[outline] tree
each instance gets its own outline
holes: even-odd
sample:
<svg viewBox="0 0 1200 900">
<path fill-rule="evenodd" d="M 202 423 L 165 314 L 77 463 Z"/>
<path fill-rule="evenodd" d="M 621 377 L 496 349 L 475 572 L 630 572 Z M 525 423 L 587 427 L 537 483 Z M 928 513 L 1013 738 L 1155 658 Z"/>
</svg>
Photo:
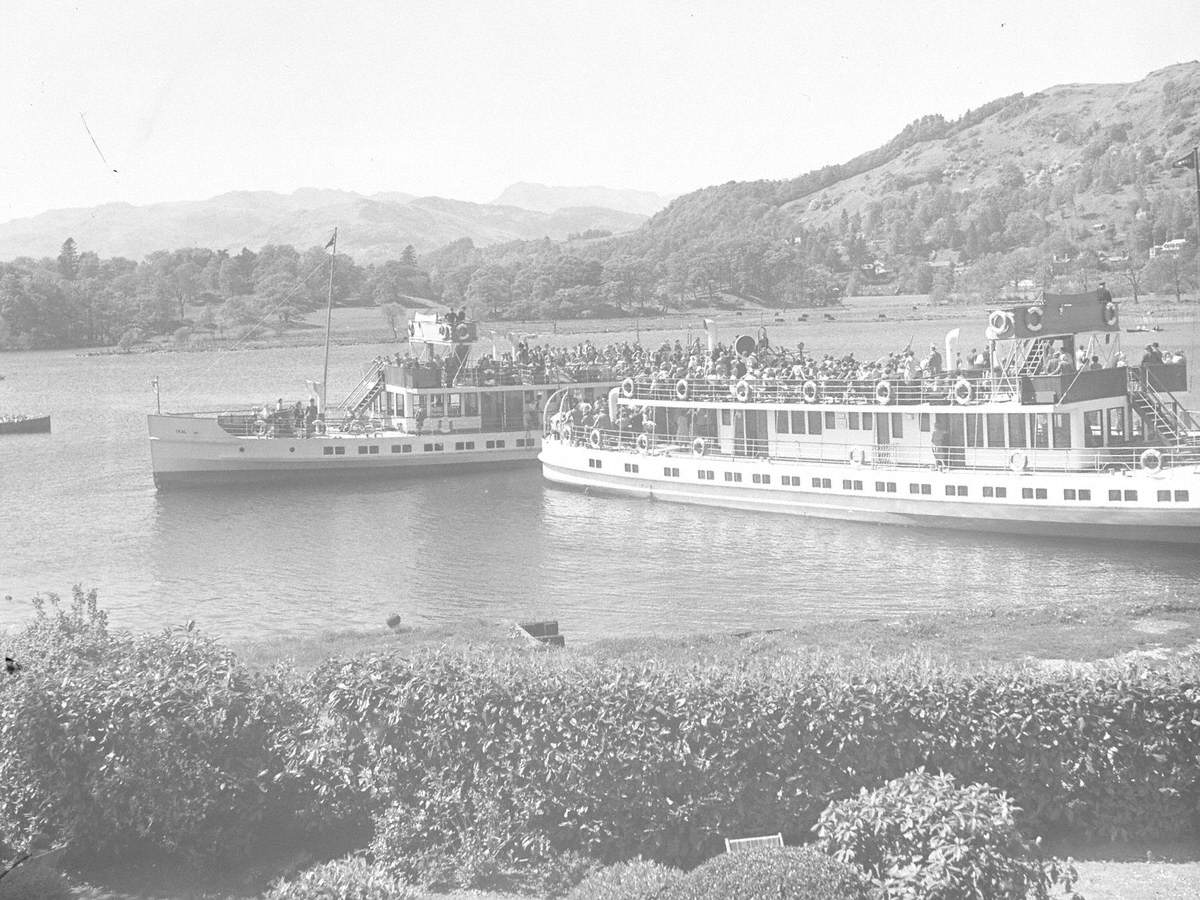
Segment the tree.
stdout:
<svg viewBox="0 0 1200 900">
<path fill-rule="evenodd" d="M 403 316 L 403 308 L 398 303 L 388 302 L 379 306 L 384 317 L 392 331 L 394 340 L 399 340 L 399 324 Z"/>
<path fill-rule="evenodd" d="M 1139 302 L 1139 293 L 1145 274 L 1146 259 L 1139 254 L 1128 253 L 1121 267 L 1117 271 L 1117 276 L 1130 285 L 1135 305 Z"/>
<path fill-rule="evenodd" d="M 76 244 L 73 238 L 69 237 L 63 242 L 58 259 L 58 269 L 60 274 L 69 281 L 75 280 L 79 270 L 79 256 Z"/>
<path fill-rule="evenodd" d="M 411 267 L 416 267 L 417 261 L 415 249 L 410 243 L 403 248 L 400 261 L 403 265 Z"/>
</svg>

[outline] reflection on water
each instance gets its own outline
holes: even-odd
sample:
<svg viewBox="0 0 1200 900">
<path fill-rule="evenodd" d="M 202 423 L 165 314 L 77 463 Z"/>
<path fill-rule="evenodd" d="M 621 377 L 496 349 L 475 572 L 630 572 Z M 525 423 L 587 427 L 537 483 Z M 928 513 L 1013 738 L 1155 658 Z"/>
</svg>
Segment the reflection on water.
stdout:
<svg viewBox="0 0 1200 900">
<path fill-rule="evenodd" d="M 152 400 L 147 376 L 170 365 L 182 369 L 204 362 L 190 357 L 148 361 L 143 357 L 76 358 L 68 354 L 33 354 L 6 361 L 7 380 L 32 397 L 23 407 L 54 411 L 55 433 L 0 442 L 0 592 L 24 601 L 38 591 L 68 592 L 74 583 L 98 587 L 116 625 L 155 628 L 195 618 L 209 632 L 230 636 L 307 634 L 326 629 L 377 627 L 394 612 L 410 623 L 555 618 L 574 640 L 609 634 L 792 627 L 847 611 L 857 615 L 951 608 L 966 602 L 1006 606 L 1058 601 L 1099 607 L 1132 599 L 1190 596 L 1200 571 L 1193 549 L 1065 542 L 848 523 L 589 495 L 544 486 L 537 467 L 388 480 L 155 492 L 151 484 L 144 414 Z M 240 353 L 219 386 L 206 381 L 177 405 L 217 406 L 216 396 L 291 396 L 281 375 L 311 363 L 296 349 Z M 339 348 L 333 372 L 347 388 L 357 380 L 359 363 L 373 348 Z M 28 604 L 0 603 L 0 626 L 26 620 Z"/>
</svg>

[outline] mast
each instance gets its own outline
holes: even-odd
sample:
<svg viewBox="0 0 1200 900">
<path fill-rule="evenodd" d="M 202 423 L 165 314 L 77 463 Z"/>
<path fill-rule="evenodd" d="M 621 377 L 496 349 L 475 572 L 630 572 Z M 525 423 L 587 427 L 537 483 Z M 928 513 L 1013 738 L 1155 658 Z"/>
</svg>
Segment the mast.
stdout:
<svg viewBox="0 0 1200 900">
<path fill-rule="evenodd" d="M 325 413 L 327 406 L 327 389 L 330 343 L 333 296 L 334 270 L 336 259 L 337 230 L 336 226 L 332 237 L 326 245 L 326 249 L 332 248 L 333 252 L 330 259 L 330 265 L 325 343 L 324 365 L 321 398 L 321 412 Z"/>
</svg>

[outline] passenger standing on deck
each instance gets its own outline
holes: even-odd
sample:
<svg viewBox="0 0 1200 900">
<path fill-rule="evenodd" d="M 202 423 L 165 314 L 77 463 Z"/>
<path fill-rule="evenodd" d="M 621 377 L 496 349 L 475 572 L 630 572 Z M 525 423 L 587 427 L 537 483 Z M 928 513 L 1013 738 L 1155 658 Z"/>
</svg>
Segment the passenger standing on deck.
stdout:
<svg viewBox="0 0 1200 900">
<path fill-rule="evenodd" d="M 318 418 L 318 410 L 315 398 L 310 398 L 310 403 L 305 412 L 305 429 L 306 435 L 311 435 L 315 428 L 315 424 Z"/>
<path fill-rule="evenodd" d="M 939 376 L 943 371 L 942 362 L 942 357 L 935 344 L 931 344 L 927 365 L 927 369 L 929 376 L 935 378 Z"/>
</svg>

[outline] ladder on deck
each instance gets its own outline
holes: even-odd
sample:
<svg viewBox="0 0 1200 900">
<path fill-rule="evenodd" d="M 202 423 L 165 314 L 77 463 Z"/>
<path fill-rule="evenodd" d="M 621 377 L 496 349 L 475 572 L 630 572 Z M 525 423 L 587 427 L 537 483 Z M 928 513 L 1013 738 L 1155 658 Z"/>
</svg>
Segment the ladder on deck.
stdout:
<svg viewBox="0 0 1200 900">
<path fill-rule="evenodd" d="M 342 403 L 342 408 L 346 410 L 350 416 L 355 416 L 370 405 L 373 400 L 385 389 L 385 380 L 383 371 L 387 363 L 387 359 L 378 359 L 373 362 L 360 382 Z"/>
<path fill-rule="evenodd" d="M 1144 369 L 1130 368 L 1127 379 L 1129 396 L 1133 410 L 1138 413 L 1150 428 L 1167 443 L 1176 446 L 1200 446 L 1200 426 L 1189 412 L 1183 408 L 1170 392 L 1157 390 L 1152 384 L 1152 376 Z"/>
<path fill-rule="evenodd" d="M 1018 375 L 1023 377 L 1032 376 L 1040 374 L 1048 351 L 1051 345 L 1052 341 L 1046 338 L 1036 338 L 1024 358 L 1018 371 Z"/>
</svg>

